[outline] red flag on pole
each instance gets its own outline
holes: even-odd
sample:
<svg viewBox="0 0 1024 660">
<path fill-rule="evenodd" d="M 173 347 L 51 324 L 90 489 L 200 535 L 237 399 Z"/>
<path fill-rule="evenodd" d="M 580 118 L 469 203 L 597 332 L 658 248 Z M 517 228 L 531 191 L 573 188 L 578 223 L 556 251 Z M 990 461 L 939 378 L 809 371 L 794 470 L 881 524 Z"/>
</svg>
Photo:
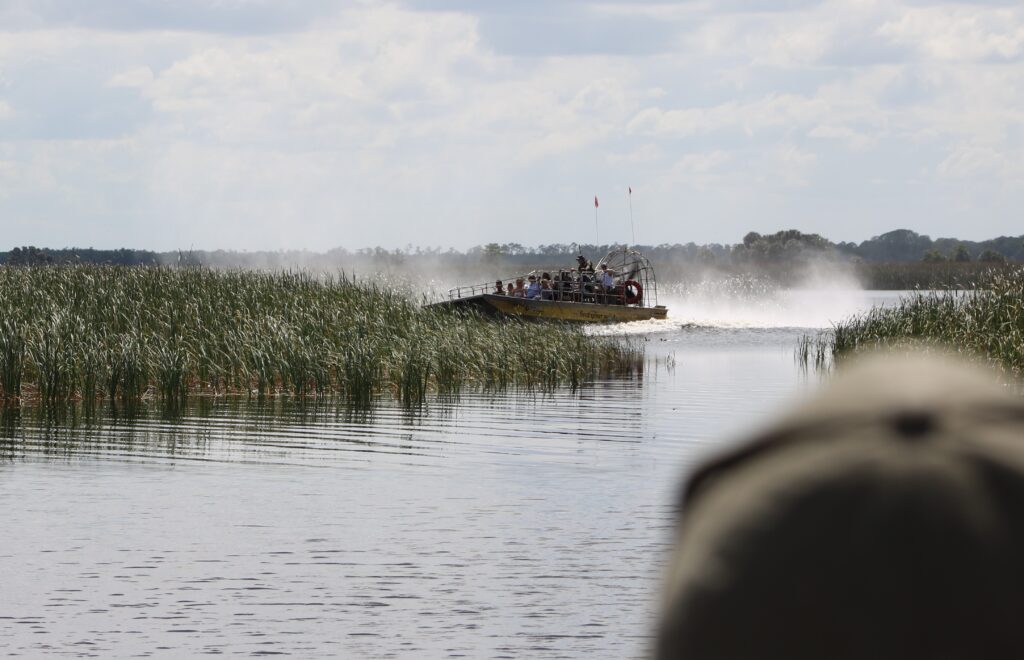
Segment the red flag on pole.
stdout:
<svg viewBox="0 0 1024 660">
<path fill-rule="evenodd" d="M 595 208 L 599 208 L 599 204 L 597 196 L 595 196 L 594 200 L 594 204 Z"/>
</svg>

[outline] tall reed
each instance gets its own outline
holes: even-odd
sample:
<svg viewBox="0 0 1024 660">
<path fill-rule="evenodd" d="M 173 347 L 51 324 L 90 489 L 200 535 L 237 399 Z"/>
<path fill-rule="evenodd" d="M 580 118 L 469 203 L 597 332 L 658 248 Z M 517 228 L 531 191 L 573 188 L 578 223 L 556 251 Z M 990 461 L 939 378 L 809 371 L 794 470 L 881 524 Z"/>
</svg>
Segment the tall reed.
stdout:
<svg viewBox="0 0 1024 660">
<path fill-rule="evenodd" d="M 263 272 L 143 267 L 63 266 L 59 267 L 0 267 L 0 304 L 7 314 L 0 322 L 0 396 L 13 400 L 29 396 L 47 401 L 158 398 L 177 401 L 191 393 L 260 395 L 339 396 L 356 407 L 369 407 L 378 396 L 392 396 L 412 407 L 421 404 L 433 393 L 452 396 L 462 387 L 547 389 L 643 368 L 642 347 L 614 339 L 589 336 L 578 327 L 492 320 L 472 314 L 457 314 L 419 306 L 407 293 L 339 276 L 320 278 L 301 272 Z"/>
<path fill-rule="evenodd" d="M 821 368 L 866 348 L 897 347 L 908 345 L 941 347 L 980 359 L 1004 371 L 1012 378 L 1024 377 L 1024 269 L 989 271 L 972 290 L 949 290 L 911 293 L 894 306 L 878 307 L 843 321 L 816 337 L 805 337 L 797 348 L 797 359 L 804 364 L 814 363 Z"/>
</svg>

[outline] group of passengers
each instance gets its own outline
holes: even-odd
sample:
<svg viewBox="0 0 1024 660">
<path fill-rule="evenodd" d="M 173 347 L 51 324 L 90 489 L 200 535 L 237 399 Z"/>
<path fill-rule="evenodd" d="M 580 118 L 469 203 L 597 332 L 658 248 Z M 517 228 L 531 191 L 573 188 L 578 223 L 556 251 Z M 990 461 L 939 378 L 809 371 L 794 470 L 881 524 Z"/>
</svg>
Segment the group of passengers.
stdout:
<svg viewBox="0 0 1024 660">
<path fill-rule="evenodd" d="M 616 285 L 616 274 L 605 264 L 601 263 L 597 273 L 592 263 L 581 255 L 577 257 L 577 267 L 560 271 L 553 277 L 547 272 L 543 272 L 539 278 L 534 274 L 530 274 L 526 279 L 520 277 L 505 287 L 500 279 L 495 282 L 494 295 L 504 295 L 527 299 L 540 300 L 613 303 L 622 303 L 623 294 L 620 287 Z"/>
</svg>

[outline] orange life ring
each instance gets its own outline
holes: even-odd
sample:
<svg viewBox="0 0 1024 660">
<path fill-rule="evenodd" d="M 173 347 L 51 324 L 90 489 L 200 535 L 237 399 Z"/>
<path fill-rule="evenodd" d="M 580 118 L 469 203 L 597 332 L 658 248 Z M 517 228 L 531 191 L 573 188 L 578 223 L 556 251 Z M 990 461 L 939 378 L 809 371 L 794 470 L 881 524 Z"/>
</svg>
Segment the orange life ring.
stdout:
<svg viewBox="0 0 1024 660">
<path fill-rule="evenodd" d="M 624 298 L 625 304 L 630 305 L 638 304 L 642 301 L 643 293 L 643 289 L 640 283 L 634 280 L 628 280 L 623 283 L 624 289 Z M 636 292 L 631 294 L 631 287 Z"/>
</svg>

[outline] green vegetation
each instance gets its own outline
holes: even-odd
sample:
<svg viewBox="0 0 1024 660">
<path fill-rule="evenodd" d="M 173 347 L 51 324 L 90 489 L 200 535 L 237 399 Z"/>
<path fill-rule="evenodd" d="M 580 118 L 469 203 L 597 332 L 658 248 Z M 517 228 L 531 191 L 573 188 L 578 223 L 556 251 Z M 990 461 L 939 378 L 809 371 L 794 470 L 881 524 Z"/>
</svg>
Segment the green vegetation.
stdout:
<svg viewBox="0 0 1024 660">
<path fill-rule="evenodd" d="M 834 256 L 834 244 L 817 234 L 805 234 L 797 230 L 787 230 L 764 236 L 756 232 L 750 232 L 744 236 L 742 243 L 733 247 L 730 256 L 733 262 L 739 264 L 747 263 L 760 264 L 801 261 Z"/>
<path fill-rule="evenodd" d="M 768 234 L 748 232 L 739 244 L 664 244 L 635 246 L 654 264 L 660 282 L 695 282 L 753 276 L 783 286 L 802 286 L 841 274 L 854 275 L 865 288 L 897 290 L 967 287 L 990 267 L 1024 262 L 1024 236 L 1005 236 L 978 242 L 947 238 L 934 238 L 901 228 L 860 242 L 834 242 L 822 236 L 791 229 Z M 300 266 L 313 271 L 385 274 L 389 278 L 413 277 L 422 285 L 423 273 L 437 274 L 435 285 L 443 289 L 460 283 L 488 281 L 511 274 L 575 265 L 575 256 L 581 253 L 595 262 L 619 245 L 550 244 L 531 247 L 516 243 L 490 243 L 462 250 L 407 246 L 403 249 L 366 248 L 351 250 L 340 247 L 321 253 L 297 251 L 236 252 L 224 251 L 153 252 L 142 250 L 47 249 L 27 246 L 0 253 L 0 264 L 12 266 L 119 265 L 232 268 L 279 270 Z"/>
<path fill-rule="evenodd" d="M 916 292 L 905 298 L 897 306 L 877 308 L 837 324 L 833 329 L 814 338 L 806 337 L 798 345 L 797 358 L 803 365 L 823 368 L 865 348 L 916 346 L 924 345 L 945 348 L 978 358 L 1002 370 L 1011 378 L 1024 377 L 1024 269 L 1019 268 L 1009 271 L 994 271 L 980 281 L 976 289 L 967 291 Z"/>
<path fill-rule="evenodd" d="M 408 246 L 404 249 L 364 248 L 354 250 L 338 247 L 322 253 L 303 251 L 265 251 L 247 252 L 221 251 L 155 252 L 147 250 L 74 248 L 53 249 L 24 246 L 0 253 L 0 264 L 15 265 L 68 264 L 214 266 L 276 269 L 302 264 L 311 269 L 330 270 L 341 268 L 366 272 L 406 268 L 415 269 L 442 264 L 448 269 L 463 271 L 481 266 L 507 268 L 517 271 L 572 262 L 576 254 L 582 253 L 595 261 L 618 245 L 598 245 L 575 243 L 527 246 L 517 243 L 489 243 L 462 251 L 432 247 Z M 722 244 L 668 243 L 635 246 L 657 264 L 694 263 L 701 260 L 738 267 L 820 259 L 872 263 L 987 260 L 1024 261 L 1024 236 L 1004 236 L 976 242 L 950 238 L 933 238 L 905 229 L 897 229 L 860 242 L 834 242 L 822 236 L 790 229 L 768 234 L 749 232 L 736 245 Z"/>
<path fill-rule="evenodd" d="M 615 339 L 592 337 L 575 327 L 492 320 L 422 308 L 401 292 L 340 278 L 319 279 L 300 272 L 217 271 L 199 268 L 88 266 L 0 267 L 0 303 L 5 313 L 0 325 L 0 396 L 8 400 L 35 398 L 45 401 L 160 398 L 177 401 L 190 393 L 337 395 L 357 407 L 369 407 L 377 396 L 389 393 L 410 406 L 423 403 L 430 393 L 453 397 L 462 387 L 548 389 L 564 384 L 574 386 L 599 376 L 643 368 L 643 349 Z"/>
<path fill-rule="evenodd" d="M 984 282 L 999 274 L 1010 274 L 1020 268 L 1020 264 L 1008 264 L 1004 262 L 984 260 L 959 262 L 944 259 L 905 263 L 863 263 L 856 266 L 855 271 L 858 279 L 866 289 L 879 290 L 904 290 L 917 289 L 928 290 L 951 289 L 974 289 Z"/>
</svg>

